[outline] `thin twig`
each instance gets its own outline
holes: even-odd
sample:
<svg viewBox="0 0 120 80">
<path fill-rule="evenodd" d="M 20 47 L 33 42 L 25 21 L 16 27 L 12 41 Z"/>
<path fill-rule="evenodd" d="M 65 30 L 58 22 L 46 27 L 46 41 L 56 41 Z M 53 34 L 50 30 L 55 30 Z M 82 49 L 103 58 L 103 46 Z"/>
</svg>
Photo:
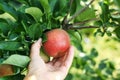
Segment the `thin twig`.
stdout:
<svg viewBox="0 0 120 80">
<path fill-rule="evenodd" d="M 79 27 L 67 27 L 70 29 L 74 30 L 78 29 L 82 29 L 95 28 L 100 28 L 96 26 L 81 26 Z"/>
<path fill-rule="evenodd" d="M 68 13 L 69 14 L 70 13 L 73 1 L 74 0 L 70 0 L 69 7 L 70 7 Z"/>
<path fill-rule="evenodd" d="M 67 22 L 67 18 L 70 12 L 72 6 L 73 0 L 70 0 L 69 5 L 69 9 L 66 16 L 64 18 L 62 22 L 62 24 L 63 28 L 67 26 L 64 25 L 69 24 Z"/>
<path fill-rule="evenodd" d="M 94 2 L 93 1 L 96 1 L 94 0 L 90 0 L 92 1 L 88 4 L 83 8 L 72 16 L 67 22 L 68 23 L 75 18 L 80 14 L 86 10 L 89 6 L 90 5 Z"/>
<path fill-rule="evenodd" d="M 72 25 L 77 25 L 84 24 L 88 22 L 92 21 L 96 20 L 94 21 L 100 20 L 97 18 L 91 18 L 93 19 L 89 19 L 84 21 L 78 22 L 76 22 Z"/>
<path fill-rule="evenodd" d="M 64 29 L 68 28 L 66 26 L 67 22 L 66 24 L 67 20 L 67 15 L 66 15 L 63 20 L 62 23 L 63 30 Z"/>
</svg>

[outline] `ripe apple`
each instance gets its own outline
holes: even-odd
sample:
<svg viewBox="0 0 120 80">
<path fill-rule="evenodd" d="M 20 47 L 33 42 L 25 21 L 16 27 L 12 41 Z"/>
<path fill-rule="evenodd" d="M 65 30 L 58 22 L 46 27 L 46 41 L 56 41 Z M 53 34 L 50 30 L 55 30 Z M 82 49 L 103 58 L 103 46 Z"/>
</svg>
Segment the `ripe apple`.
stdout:
<svg viewBox="0 0 120 80">
<path fill-rule="evenodd" d="M 70 46 L 70 39 L 68 34 L 65 30 L 59 29 L 54 29 L 49 31 L 45 34 L 47 39 L 46 42 L 43 43 L 43 48 L 46 54 L 50 56 L 55 58 L 63 56 L 69 48 Z"/>
<path fill-rule="evenodd" d="M 1 64 L 0 67 L 0 77 L 4 76 L 11 75 L 14 73 L 13 70 L 13 69 L 12 65 L 5 64 Z"/>
</svg>

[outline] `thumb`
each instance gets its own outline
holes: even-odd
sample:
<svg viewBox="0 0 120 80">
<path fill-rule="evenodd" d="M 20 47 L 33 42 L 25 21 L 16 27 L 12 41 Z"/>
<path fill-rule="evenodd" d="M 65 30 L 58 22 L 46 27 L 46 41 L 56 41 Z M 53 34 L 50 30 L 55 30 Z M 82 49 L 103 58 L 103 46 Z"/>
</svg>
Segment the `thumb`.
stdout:
<svg viewBox="0 0 120 80">
<path fill-rule="evenodd" d="M 40 54 L 40 50 L 42 43 L 42 39 L 40 38 L 39 40 L 32 44 L 34 45 L 31 46 L 31 50 L 30 55 L 31 61 L 29 65 L 29 73 L 33 73 L 35 70 L 39 70 L 40 68 L 41 67 L 45 67 L 45 63 L 41 57 Z M 40 69 L 44 70 L 42 68 Z"/>
<path fill-rule="evenodd" d="M 33 44 L 32 45 L 30 53 L 30 56 L 32 60 L 37 58 L 41 58 L 39 54 L 40 54 L 40 50 L 42 43 L 42 39 L 41 38 Z"/>
</svg>

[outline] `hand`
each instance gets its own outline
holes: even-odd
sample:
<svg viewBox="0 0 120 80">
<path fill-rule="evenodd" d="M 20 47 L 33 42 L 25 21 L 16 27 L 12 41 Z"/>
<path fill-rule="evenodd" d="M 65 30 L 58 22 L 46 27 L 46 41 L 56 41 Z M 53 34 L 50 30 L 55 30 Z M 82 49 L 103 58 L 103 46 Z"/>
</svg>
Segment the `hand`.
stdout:
<svg viewBox="0 0 120 80">
<path fill-rule="evenodd" d="M 56 58 L 51 61 L 47 63 L 44 62 L 42 58 L 41 58 L 39 54 L 40 52 L 40 48 L 42 44 L 41 42 L 42 40 L 40 39 L 32 45 L 31 50 L 30 56 L 31 58 L 31 62 L 30 62 L 28 70 L 29 70 L 28 73 L 24 79 L 25 80 L 64 80 L 67 75 L 73 59 L 74 54 L 74 50 L 73 46 L 70 47 L 68 51 L 67 51 L 65 56 L 58 58 Z"/>
</svg>

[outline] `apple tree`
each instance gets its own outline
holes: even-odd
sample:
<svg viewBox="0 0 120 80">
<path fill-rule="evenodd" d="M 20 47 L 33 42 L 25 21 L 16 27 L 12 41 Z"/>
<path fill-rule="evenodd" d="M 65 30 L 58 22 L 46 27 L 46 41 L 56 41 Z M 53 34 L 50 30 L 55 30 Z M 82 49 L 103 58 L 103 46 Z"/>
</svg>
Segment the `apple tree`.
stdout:
<svg viewBox="0 0 120 80">
<path fill-rule="evenodd" d="M 44 34 L 45 32 L 56 28 L 60 28 L 66 30 L 68 33 L 71 39 L 71 44 L 75 46 L 75 54 L 74 58 L 73 63 L 67 76 L 65 80 L 115 80 L 119 80 L 120 79 L 119 74 L 114 75 L 113 73 L 116 69 L 114 64 L 110 61 L 106 59 L 101 60 L 99 64 L 95 61 L 95 58 L 99 56 L 97 49 L 94 46 L 89 52 L 89 54 L 85 54 L 86 51 L 83 49 L 85 48 L 82 43 L 84 38 L 84 36 L 88 36 L 90 35 L 94 37 L 98 36 L 102 36 L 103 37 L 106 35 L 118 42 L 120 41 L 120 0 L 0 0 L 0 64 L 3 65 L 7 64 L 12 66 L 13 69 L 12 74 L 7 74 L 4 76 L 0 76 L 0 80 L 23 80 L 24 77 L 27 71 L 27 67 L 29 63 L 30 60 L 29 55 L 31 44 L 36 40 L 41 37 L 45 42 L 46 38 Z M 85 30 L 87 31 L 82 31 Z M 81 56 L 82 53 L 82 58 Z"/>
</svg>

